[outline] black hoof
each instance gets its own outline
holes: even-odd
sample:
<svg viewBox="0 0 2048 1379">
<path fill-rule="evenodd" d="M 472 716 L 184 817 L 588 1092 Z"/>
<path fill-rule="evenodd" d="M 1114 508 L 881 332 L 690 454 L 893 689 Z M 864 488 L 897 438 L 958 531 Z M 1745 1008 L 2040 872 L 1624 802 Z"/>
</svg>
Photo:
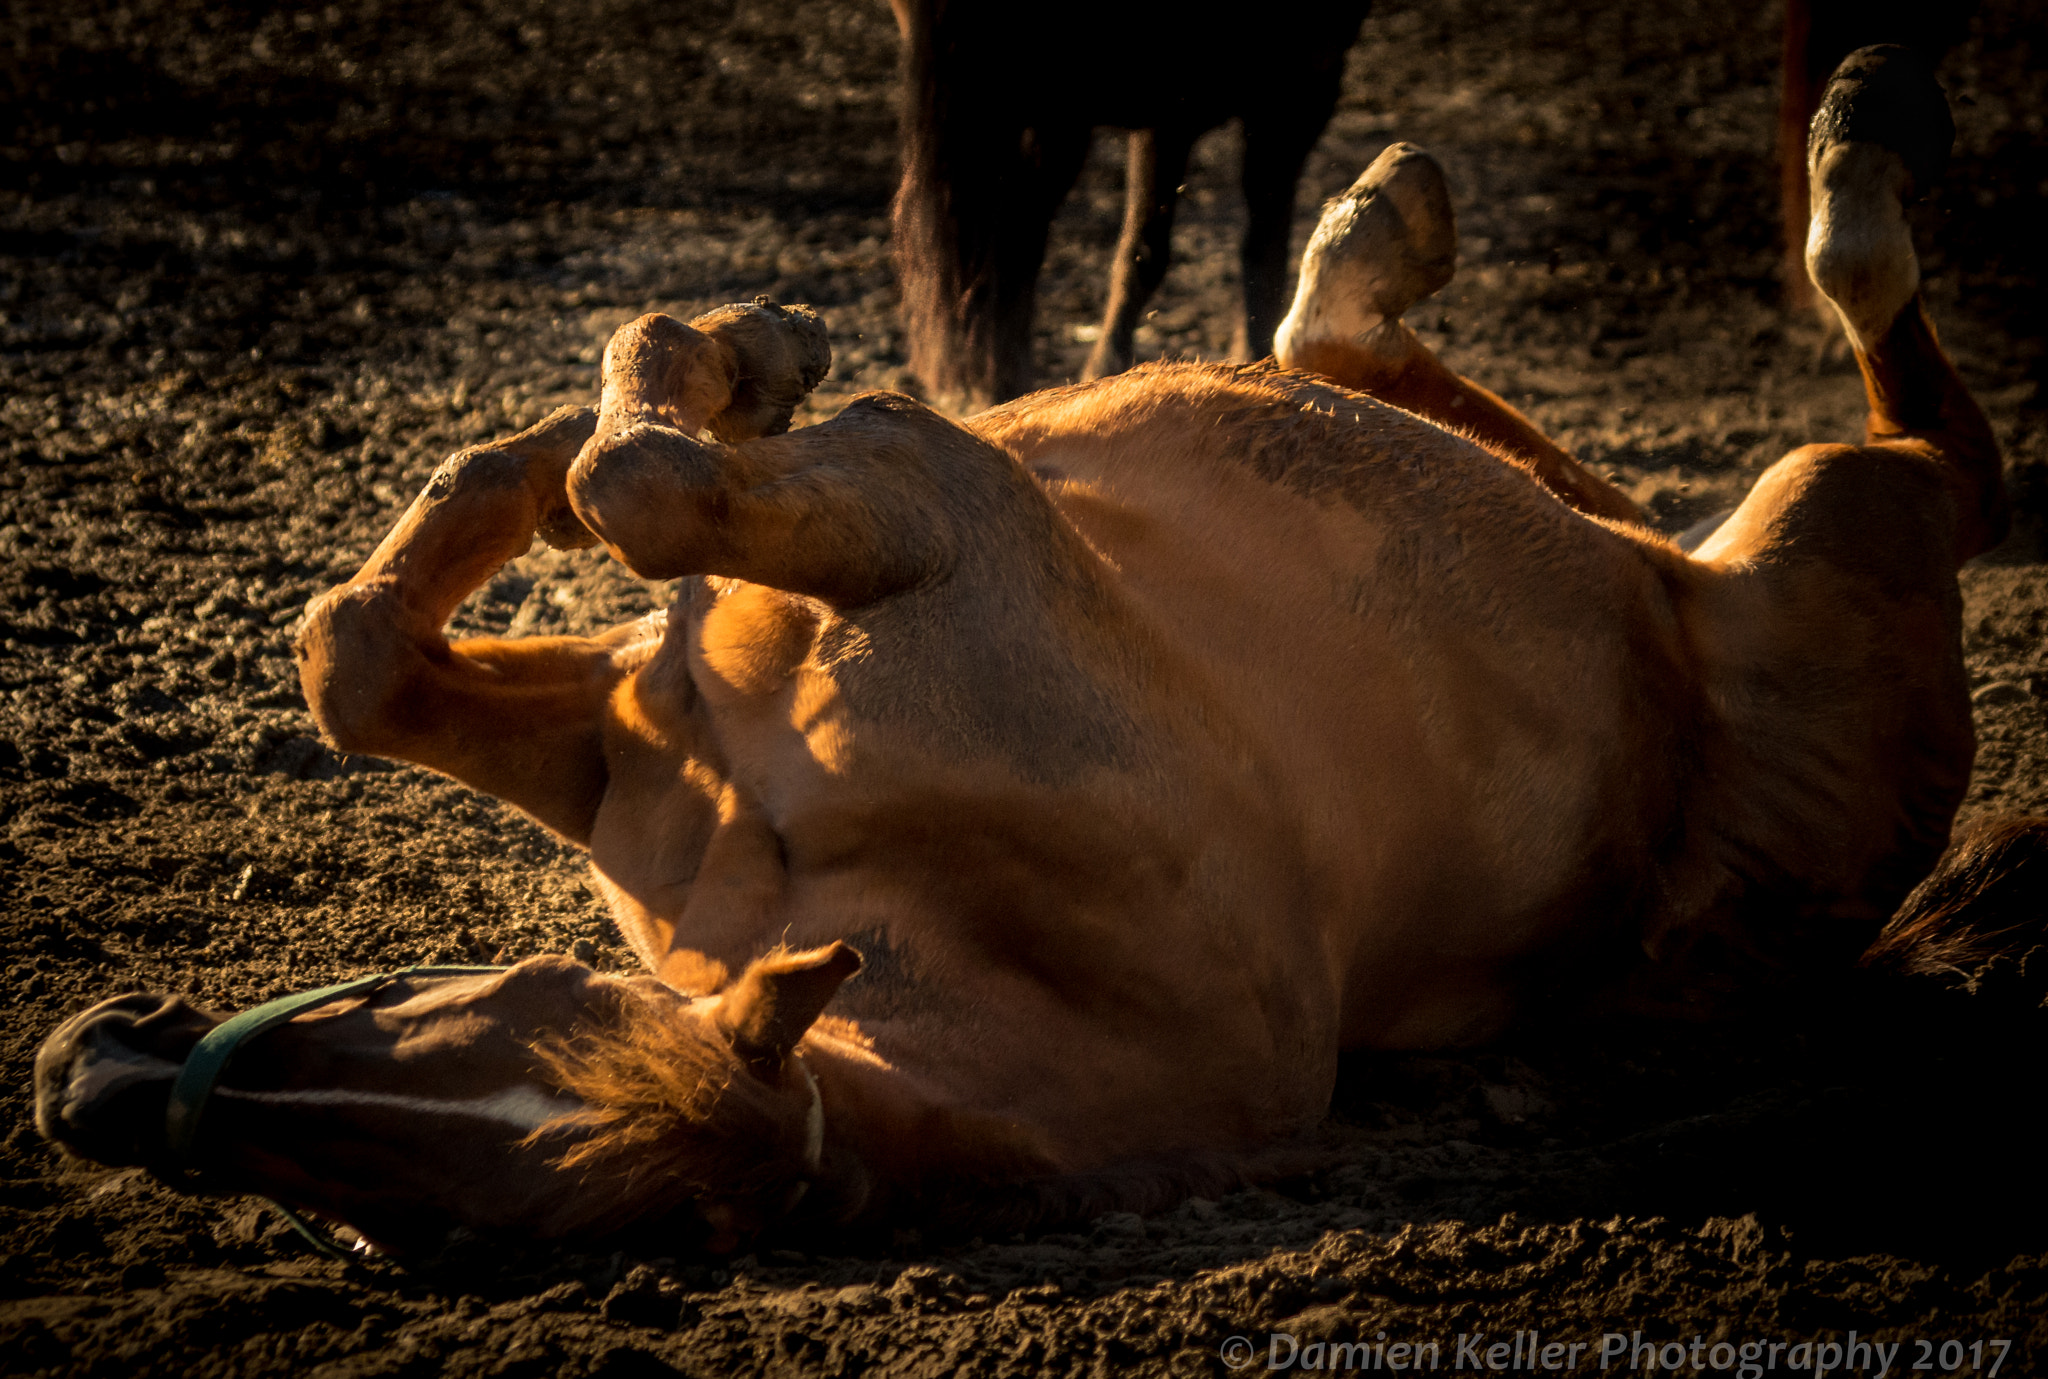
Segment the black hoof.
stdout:
<svg viewBox="0 0 2048 1379">
<path fill-rule="evenodd" d="M 1951 152 L 1955 129 L 1946 97 L 1926 59 L 1910 48 L 1889 44 L 1864 47 L 1847 56 L 1832 75 L 1809 131 L 1809 167 L 1817 167 L 1824 151 L 1834 144 L 1869 143 L 1881 146 L 1900 156 L 1912 180 L 1906 198 L 1921 196 L 1936 182 Z"/>
</svg>

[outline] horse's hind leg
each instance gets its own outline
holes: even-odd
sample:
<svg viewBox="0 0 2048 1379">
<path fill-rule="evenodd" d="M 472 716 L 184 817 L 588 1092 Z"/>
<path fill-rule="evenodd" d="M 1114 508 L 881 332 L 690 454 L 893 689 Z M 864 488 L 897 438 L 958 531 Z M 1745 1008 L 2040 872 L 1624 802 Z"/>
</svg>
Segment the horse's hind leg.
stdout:
<svg viewBox="0 0 2048 1379">
<path fill-rule="evenodd" d="M 649 579 L 711 574 L 810 597 L 839 608 L 861 605 L 939 578 L 967 554 L 990 551 L 1020 519 L 1051 541 L 1055 521 L 1041 491 L 1006 455 L 913 401 L 886 394 L 857 399 L 830 422 L 777 435 L 793 404 L 823 374 L 829 355 L 814 316 L 765 305 L 726 309 L 689 325 L 654 314 L 623 326 L 607 349 L 597 429 L 569 469 L 566 493 L 577 519 L 629 568 Z"/>
<path fill-rule="evenodd" d="M 1985 417 L 1942 350 L 1920 300 L 1918 263 L 1901 206 L 1935 181 L 1954 138 L 1947 103 L 1924 59 L 1910 49 L 1885 44 L 1853 53 L 1836 71 L 1816 117 L 1809 155 L 1813 206 L 1806 258 L 1815 283 L 1844 319 L 1865 381 L 1869 404 L 1866 442 L 1898 447 L 1939 462 L 1958 502 L 1960 562 L 2002 541 L 2010 519 L 1999 449 Z"/>
<path fill-rule="evenodd" d="M 1851 55 L 1832 79 L 1810 138 L 1815 198 L 1806 258 L 1818 290 L 1840 314 L 1862 368 L 1869 410 L 1864 444 L 1808 444 L 1780 459 L 1672 580 L 1716 726 L 1692 815 L 1744 886 L 1713 921 L 1779 965 L 1808 967 L 1849 958 L 1938 858 L 1968 783 L 1975 747 L 1961 644 L 1957 566 L 1998 539 L 2007 517 L 1999 454 L 1987 424 L 1940 349 L 1918 299 L 1918 267 L 1901 204 L 1935 177 L 1952 131 L 1943 97 L 1923 62 L 1901 48 L 1870 48 Z M 1652 952 L 1676 952 L 1676 930 L 1645 940 Z"/>
<path fill-rule="evenodd" d="M 1295 301 L 1275 340 L 1280 364 L 1321 374 L 1467 435 L 1505 460 L 1522 468 L 1566 503 L 1591 515 L 1638 523 L 1643 515 L 1629 498 L 1584 467 L 1496 394 L 1448 369 L 1399 320 L 1405 310 L 1450 282 L 1457 257 L 1455 225 L 1441 170 L 1432 157 L 1415 145 L 1395 144 L 1386 149 L 1348 191 L 1328 203 L 1304 256 Z"/>
<path fill-rule="evenodd" d="M 1841 316 L 1861 370 L 1869 409 L 1864 446 L 1807 446 L 1768 471 L 1742 509 L 1697 552 L 1703 560 L 1743 556 L 1782 542 L 1795 527 L 1787 519 L 1792 506 L 1813 510 L 1826 471 L 1883 467 L 1889 484 L 1939 487 L 1954 505 L 1943 563 L 1950 569 L 2002 540 L 2010 519 L 1999 448 L 1986 419 L 1941 348 L 1919 298 L 1919 266 L 1902 208 L 1938 176 L 1954 134 L 1946 102 L 1923 58 L 1903 47 L 1882 45 L 1854 52 L 1834 73 L 1814 121 L 1808 149 L 1813 210 L 1805 257 L 1815 285 Z M 1865 490 L 1857 502 L 1868 508 L 1872 496 Z"/>
</svg>

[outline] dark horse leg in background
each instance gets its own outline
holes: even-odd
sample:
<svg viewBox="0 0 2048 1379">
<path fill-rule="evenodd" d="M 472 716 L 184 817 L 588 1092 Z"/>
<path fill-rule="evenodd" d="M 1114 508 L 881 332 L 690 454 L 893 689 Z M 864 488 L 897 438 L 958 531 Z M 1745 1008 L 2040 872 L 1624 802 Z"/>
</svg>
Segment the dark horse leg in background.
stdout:
<svg viewBox="0 0 2048 1379">
<path fill-rule="evenodd" d="M 1288 308 L 1296 260 L 1291 243 L 1297 185 L 1307 157 L 1330 120 L 1340 93 L 1345 48 L 1337 48 L 1290 72 L 1286 89 L 1268 90 L 1259 102 L 1249 103 L 1243 117 L 1244 148 L 1241 181 L 1247 216 L 1241 256 L 1243 310 L 1234 333 L 1232 355 L 1244 361 L 1273 354 L 1274 336 Z"/>
<path fill-rule="evenodd" d="M 1307 37 L 1288 62 L 1249 63 L 1236 103 L 1244 133 L 1240 179 L 1247 222 L 1241 248 L 1242 303 L 1231 346 L 1233 357 L 1252 360 L 1272 353 L 1274 335 L 1286 312 L 1294 268 L 1292 243 L 1296 190 L 1305 161 L 1327 125 L 1340 94 L 1343 64 L 1365 6 L 1326 6 L 1328 32 Z M 1171 260 L 1171 235 L 1178 192 L 1194 140 L 1213 125 L 1194 123 L 1134 131 L 1129 139 L 1126 209 L 1101 333 L 1083 375 L 1091 379 L 1121 371 L 1134 362 L 1133 335 L 1145 305 L 1166 276 Z"/>
<path fill-rule="evenodd" d="M 933 0 L 895 0 L 904 47 L 899 112 L 903 168 L 892 210 L 892 238 L 910 366 L 937 403 L 972 410 L 1021 394 L 1032 387 L 1031 332 L 1036 282 L 1051 220 L 1078 176 L 1088 149 L 1093 125 L 1082 119 L 1047 120 L 1044 109 L 1045 58 L 1030 46 L 1036 29 L 1027 24 L 1006 43 L 999 42 L 1000 17 L 972 4 L 951 6 L 942 16 Z M 1005 52 L 1011 61 L 991 65 L 990 52 Z"/>
<path fill-rule="evenodd" d="M 1031 356 L 1035 288 L 1052 216 L 1077 178 L 1095 126 L 1136 130 L 1125 220 L 1104 329 L 1087 371 L 1093 377 L 1128 365 L 1137 322 L 1169 263 L 1173 207 L 1190 145 L 1202 132 L 1238 118 L 1245 127 L 1244 187 L 1248 226 L 1243 258 L 1246 311 L 1235 338 L 1240 357 L 1266 354 L 1287 301 L 1295 180 L 1336 102 L 1344 59 L 1362 23 L 1367 0 L 1306 0 L 1252 24 L 1210 25 L 1176 20 L 1171 8 L 1126 0 L 1049 0 L 1024 14 L 989 0 L 892 0 L 904 43 L 900 109 L 903 173 L 893 208 L 894 246 L 909 364 L 937 402 L 970 410 L 1021 394 L 1036 385 Z"/>
<path fill-rule="evenodd" d="M 906 140 L 906 160 L 917 173 L 907 173 L 895 207 L 895 240 L 910 365 L 937 401 L 971 410 L 1028 392 L 1036 381 L 1031 356 L 1036 284 L 1053 216 L 1077 178 L 1088 149 L 1092 129 L 1082 125 L 1032 127 L 978 117 L 979 111 L 930 128 L 928 140 Z"/>
<path fill-rule="evenodd" d="M 977 401 L 998 402 L 1033 390 L 1037 373 L 1032 360 L 1036 289 L 1053 218 L 1080 174 L 1091 140 L 1090 126 L 1046 124 L 1020 130 L 1015 161 L 989 169 L 996 177 L 984 183 L 977 172 L 954 181 L 956 205 L 966 199 L 980 214 L 960 219 L 962 340 L 970 393 Z"/>
<path fill-rule="evenodd" d="M 1240 179 L 1246 210 L 1246 227 L 1241 249 L 1242 300 L 1231 347 L 1234 358 L 1251 359 L 1272 354 L 1274 334 L 1286 311 L 1294 264 L 1291 241 L 1297 184 L 1306 158 L 1327 124 L 1338 96 L 1343 56 L 1341 50 L 1285 72 L 1289 89 L 1260 92 L 1243 113 L 1243 155 Z M 1116 253 L 1104 321 L 1082 377 L 1092 379 L 1120 372 L 1135 362 L 1134 333 L 1145 307 L 1166 276 L 1171 263 L 1171 238 L 1178 192 L 1199 127 L 1165 126 L 1130 134 L 1125 217 Z"/>
<path fill-rule="evenodd" d="M 1135 360 L 1134 332 L 1145 306 L 1165 278 L 1171 262 L 1171 237 L 1179 191 L 1196 131 L 1173 128 L 1131 131 L 1128 140 L 1125 216 L 1113 263 L 1108 301 L 1099 335 L 1082 374 L 1085 379 L 1094 379 L 1125 371 Z"/>
</svg>

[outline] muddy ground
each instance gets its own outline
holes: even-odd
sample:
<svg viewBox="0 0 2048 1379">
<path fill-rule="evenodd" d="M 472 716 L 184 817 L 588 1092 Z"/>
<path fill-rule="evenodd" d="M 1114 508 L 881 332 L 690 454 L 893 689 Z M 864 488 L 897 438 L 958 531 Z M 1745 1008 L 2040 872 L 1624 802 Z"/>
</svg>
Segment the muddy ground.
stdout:
<svg viewBox="0 0 2048 1379">
<path fill-rule="evenodd" d="M 2031 1111 L 2047 1061 L 2036 1024 L 1998 989 L 1881 1001 L 1827 997 L 1734 1030 L 1550 1030 L 1466 1057 L 1359 1060 L 1347 1070 L 1329 1132 L 1342 1166 L 1260 1191 L 1010 1240 L 890 1240 L 711 1261 L 633 1250 L 454 1257 L 428 1270 L 326 1263 L 249 1202 L 184 1200 L 142 1176 L 63 1163 L 35 1137 L 26 1092 L 34 1046 L 62 1016 L 122 989 L 183 989 L 224 1008 L 402 963 L 568 950 L 604 966 L 628 961 L 570 850 L 495 803 L 418 771 L 327 752 L 300 702 L 288 640 L 307 598 L 352 571 L 441 456 L 593 394 L 602 342 L 626 318 L 770 294 L 821 308 L 838 357 L 810 415 L 905 378 L 886 250 L 894 33 L 881 4 L 481 0 L 430 6 L 153 0 L 69 8 L 14 0 L 0 46 L 0 944 L 10 1000 L 0 1045 L 0 1372 L 233 1375 L 1220 1372 L 1227 1339 L 1269 1335 L 1438 1343 L 1450 1370 L 1458 1336 L 1538 1328 L 1546 1341 L 1835 1339 L 1849 1329 L 1906 1344 L 1891 1366 L 1992 1363 L 1994 1337 L 2015 1342 L 2001 1373 L 2034 1374 L 2048 1348 L 2048 1220 Z M 1449 168 L 1464 237 L 1459 280 L 1413 318 L 1451 361 L 1501 391 L 1679 525 L 1714 508 L 1789 446 L 1859 431 L 1855 370 L 1822 328 L 1776 305 L 1773 134 L 1777 14 L 1702 0 L 1533 6 L 1500 0 L 1384 0 L 1350 58 L 1344 103 L 1307 172 L 1298 229 L 1393 137 L 1425 142 Z M 1983 747 L 1968 811 L 2048 805 L 2047 371 L 2040 258 L 2048 244 L 2048 13 L 2024 0 L 1989 0 L 1943 70 L 1962 127 L 1957 161 L 1918 221 L 1935 316 L 2008 449 L 2025 511 L 2013 542 L 1962 576 Z M 1140 342 L 1148 355 L 1217 355 L 1231 331 L 1234 144 L 1227 130 L 1201 145 L 1172 273 Z M 1050 380 L 1083 361 L 1121 195 L 1108 139 L 1058 227 L 1042 302 L 1039 357 Z M 644 610 L 656 593 L 590 557 L 540 553 L 508 567 L 460 616 L 470 628 L 586 629 Z"/>
</svg>

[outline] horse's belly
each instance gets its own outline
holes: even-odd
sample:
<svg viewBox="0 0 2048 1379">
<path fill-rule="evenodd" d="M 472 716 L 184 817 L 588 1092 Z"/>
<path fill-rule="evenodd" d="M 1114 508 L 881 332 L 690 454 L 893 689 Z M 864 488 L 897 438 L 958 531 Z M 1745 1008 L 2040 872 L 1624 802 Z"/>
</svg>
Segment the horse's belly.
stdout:
<svg viewBox="0 0 2048 1379">
<path fill-rule="evenodd" d="M 1519 475 L 1487 459 L 1449 493 L 1391 484 L 1382 501 L 1312 498 L 1230 465 L 1160 483 L 1153 474 L 1122 472 L 1100 488 L 1069 488 L 1060 505 L 1115 567 L 1121 588 L 1179 655 L 1180 684 L 1166 699 L 1205 706 L 1206 722 L 1182 724 L 1189 751 L 1232 754 L 1262 777 L 1257 793 L 1291 816 L 1300 844 L 1307 903 L 1339 990 L 1347 1043 L 1427 1046 L 1480 1037 L 1504 1019 L 1513 996 L 1506 974 L 1532 956 L 1578 941 L 1599 920 L 1586 902 L 1615 892 L 1602 867 L 1642 865 L 1676 766 L 1662 761 L 1667 698 L 1686 693 L 1675 653 L 1660 645 L 1660 590 L 1634 543 L 1569 511 Z"/>
</svg>

